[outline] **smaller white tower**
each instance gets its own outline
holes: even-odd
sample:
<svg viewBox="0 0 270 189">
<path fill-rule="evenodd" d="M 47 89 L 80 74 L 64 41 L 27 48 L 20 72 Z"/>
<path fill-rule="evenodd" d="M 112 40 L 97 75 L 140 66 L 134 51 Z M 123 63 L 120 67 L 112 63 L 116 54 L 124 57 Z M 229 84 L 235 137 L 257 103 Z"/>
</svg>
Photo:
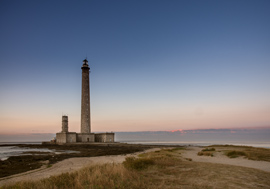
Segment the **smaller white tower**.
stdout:
<svg viewBox="0 0 270 189">
<path fill-rule="evenodd" d="M 62 133 L 68 133 L 68 116 L 64 115 L 63 117 L 62 115 Z"/>
</svg>

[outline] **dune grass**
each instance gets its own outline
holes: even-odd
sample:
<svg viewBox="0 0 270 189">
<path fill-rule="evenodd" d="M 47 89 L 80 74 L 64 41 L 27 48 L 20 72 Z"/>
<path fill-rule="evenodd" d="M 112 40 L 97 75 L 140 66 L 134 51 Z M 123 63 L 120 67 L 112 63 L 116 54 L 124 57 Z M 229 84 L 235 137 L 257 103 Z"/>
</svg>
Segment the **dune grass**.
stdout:
<svg viewBox="0 0 270 189">
<path fill-rule="evenodd" d="M 242 156 L 246 158 L 251 160 L 262 161 L 266 161 L 270 162 L 270 149 L 264 148 L 260 148 L 247 146 L 243 146 L 225 145 L 214 145 L 209 147 L 214 147 L 219 149 L 217 150 L 223 151 L 226 156 L 233 158 L 237 157 Z"/>
<path fill-rule="evenodd" d="M 215 148 L 206 148 L 201 151 L 215 151 Z"/>
<path fill-rule="evenodd" d="M 124 167 L 128 169 L 133 169 L 140 170 L 148 168 L 150 165 L 154 165 L 154 163 L 153 159 L 147 158 L 139 158 L 131 157 L 127 157 L 123 163 Z"/>
<path fill-rule="evenodd" d="M 233 151 L 228 151 L 226 154 L 227 156 L 231 158 L 235 158 L 241 156 L 247 156 L 247 154 L 246 153 L 242 151 L 238 151 L 232 150 Z"/>
<path fill-rule="evenodd" d="M 213 153 L 215 150 L 215 148 L 207 148 L 203 149 L 199 152 L 196 154 L 199 156 L 209 156 L 213 157 L 214 155 L 214 153 Z"/>
<path fill-rule="evenodd" d="M 212 152 L 208 152 L 207 150 L 207 152 L 201 151 L 196 154 L 199 156 L 209 156 L 213 157 L 214 156 Z"/>
<path fill-rule="evenodd" d="M 133 171 L 129 171 L 128 169 L 125 169 L 123 165 L 111 164 L 106 164 L 104 165 L 98 165 L 90 167 L 85 168 L 73 173 L 65 173 L 58 176 L 53 176 L 49 178 L 34 182 L 20 182 L 12 186 L 5 186 L 2 188 L 12 188 L 16 189 L 18 188 L 25 189 L 23 188 L 39 189 L 68 188 L 145 188 L 146 186 L 144 180 L 140 175 Z"/>
<path fill-rule="evenodd" d="M 129 188 L 134 189 L 148 188 L 152 189 L 161 188 L 230 188 L 269 188 L 270 184 L 270 173 L 253 169 L 241 167 L 218 164 L 204 163 L 200 163 L 187 160 L 181 157 L 181 150 L 161 150 L 157 152 L 146 153 L 137 158 L 129 157 L 121 164 L 109 164 L 90 166 L 84 168 L 78 171 L 64 174 L 33 182 L 19 182 L 14 185 L 6 186 L 2 188 L 14 188 L 19 189 L 24 188 L 39 189 L 74 188 L 78 189 L 87 188 L 99 189 L 108 188 Z"/>
</svg>

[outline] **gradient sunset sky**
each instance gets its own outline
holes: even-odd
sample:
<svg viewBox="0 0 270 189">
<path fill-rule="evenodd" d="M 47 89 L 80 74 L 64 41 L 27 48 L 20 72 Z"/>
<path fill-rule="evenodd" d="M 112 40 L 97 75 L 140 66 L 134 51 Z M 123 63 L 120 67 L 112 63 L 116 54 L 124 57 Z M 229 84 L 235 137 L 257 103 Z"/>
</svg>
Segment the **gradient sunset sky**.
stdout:
<svg viewBox="0 0 270 189">
<path fill-rule="evenodd" d="M 19 133 L 55 133 L 61 130 L 61 114 L 69 114 L 69 131 L 80 132 L 81 68 L 83 59 L 87 56 L 91 70 L 90 76 L 92 131 L 151 131 L 187 129 L 270 127 L 270 0 L 264 0 L 157 0 L 107 0 L 97 1 L 13 0 L 0 0 L 0 134 Z"/>
</svg>

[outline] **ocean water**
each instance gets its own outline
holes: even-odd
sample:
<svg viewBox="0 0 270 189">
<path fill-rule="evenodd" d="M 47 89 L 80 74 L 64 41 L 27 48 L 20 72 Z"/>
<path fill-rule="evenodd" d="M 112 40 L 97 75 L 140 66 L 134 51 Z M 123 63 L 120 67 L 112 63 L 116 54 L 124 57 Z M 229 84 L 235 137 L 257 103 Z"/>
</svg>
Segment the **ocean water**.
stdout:
<svg viewBox="0 0 270 189">
<path fill-rule="evenodd" d="M 130 144 L 140 144 L 159 145 L 171 145 L 190 146 L 201 146 L 220 145 L 231 145 L 244 146 L 248 146 L 266 148 L 270 148 L 270 142 L 251 142 L 245 141 L 247 142 L 241 141 L 230 142 L 226 141 L 186 141 L 188 142 L 180 141 L 122 141 L 122 142 Z"/>
<path fill-rule="evenodd" d="M 144 132 L 129 132 L 115 133 L 116 141 L 123 142 L 138 144 L 138 143 L 145 144 L 182 145 L 188 146 L 189 145 L 197 146 L 220 145 L 231 145 L 250 146 L 257 147 L 270 148 L 270 128 L 266 128 L 264 129 L 237 129 L 233 130 L 227 129 L 217 129 L 195 130 L 189 130 L 173 132 L 164 131 Z"/>
<path fill-rule="evenodd" d="M 12 156 L 17 156 L 21 155 L 26 152 L 34 152 L 32 151 L 39 152 L 54 152 L 51 150 L 43 148 L 45 149 L 41 149 L 25 148 L 14 146 L 0 146 L 0 160 L 5 160 Z"/>
<path fill-rule="evenodd" d="M 42 142 L 0 142 L 0 145 L 10 145 L 23 144 L 42 144 Z"/>
<path fill-rule="evenodd" d="M 115 142 L 121 142 L 130 144 L 161 145 L 170 145 L 191 146 L 199 146 L 220 145 L 229 145 L 248 146 L 266 148 L 270 148 L 270 141 L 245 141 L 241 140 L 235 141 L 218 141 L 220 140 L 210 141 L 179 141 L 153 140 L 149 141 L 141 140 L 119 140 Z M 8 142 L 2 143 L 4 142 L 0 142 L 0 145 L 10 144 L 15 146 L 12 146 L 0 146 L 0 160 L 5 160 L 12 156 L 27 155 L 25 152 L 35 151 L 36 152 L 52 152 L 56 154 L 63 153 L 78 153 L 80 152 L 72 151 L 51 150 L 44 148 L 45 149 L 38 148 L 40 149 L 27 148 L 17 147 L 16 144 L 41 144 L 41 142 L 16 142 L 12 143 Z"/>
<path fill-rule="evenodd" d="M 30 155 L 34 155 L 30 153 L 24 153 L 27 152 L 48 152 L 56 154 L 67 153 L 80 153 L 79 151 L 65 150 L 56 150 L 52 149 L 52 150 L 45 148 L 37 148 L 39 149 L 31 148 L 21 147 L 15 146 L 0 146 L 0 160 L 5 160 L 12 156 Z M 15 144 L 30 144 L 30 143 L 27 143 L 22 142 L 20 143 L 16 142 Z M 41 144 L 41 142 L 36 142 L 38 143 L 31 143 L 31 144 Z M 3 143 L 5 144 L 11 144 L 13 145 L 14 143 Z M 0 143 L 0 145 L 4 144 L 2 143 Z"/>
<path fill-rule="evenodd" d="M 157 131 L 149 132 L 151 131 L 141 132 L 115 132 L 115 141 L 133 144 L 140 144 L 163 145 L 170 145 L 193 146 L 226 145 L 250 146 L 255 147 L 270 148 L 270 128 L 265 128 L 263 129 L 217 129 L 195 130 L 189 130 L 173 132 L 163 131 Z M 8 139 L 10 140 L 5 140 L 4 135 L 0 135 L 1 142 L 0 143 L 0 160 L 6 159 L 11 156 L 21 155 L 23 153 L 29 151 L 51 152 L 58 153 L 73 153 L 69 151 L 55 151 L 47 149 L 36 149 L 22 148 L 16 147 L 16 144 L 41 144 L 41 141 L 37 142 L 12 142 L 13 137 L 9 136 Z M 33 138 L 32 135 L 23 135 L 23 137 L 14 136 L 14 140 L 27 140 L 34 141 L 38 138 Z M 39 135 L 34 135 L 34 137 L 39 136 L 38 140 L 48 141 L 52 138 L 53 134 L 46 135 L 42 138 L 43 134 L 37 134 Z M 6 144 L 13 145 L 11 146 L 2 146 Z"/>
</svg>

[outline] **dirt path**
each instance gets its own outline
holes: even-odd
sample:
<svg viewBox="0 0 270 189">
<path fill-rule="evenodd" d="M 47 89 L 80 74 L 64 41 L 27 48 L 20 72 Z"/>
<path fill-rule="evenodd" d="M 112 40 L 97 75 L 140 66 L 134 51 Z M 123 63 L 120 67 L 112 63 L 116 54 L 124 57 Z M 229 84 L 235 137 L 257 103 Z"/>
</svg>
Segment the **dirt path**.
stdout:
<svg viewBox="0 0 270 189">
<path fill-rule="evenodd" d="M 74 158 L 66 159 L 53 165 L 49 168 L 41 168 L 37 170 L 27 172 L 10 176 L 8 177 L 0 178 L 0 187 L 7 184 L 10 184 L 21 181 L 32 181 L 47 178 L 53 175 L 57 175 L 68 172 L 72 172 L 80 169 L 86 166 L 87 165 L 91 165 L 109 163 L 122 163 L 128 155 L 129 156 L 136 156 L 139 154 L 158 150 L 161 148 L 154 148 L 142 152 L 138 152 L 133 154 L 124 155 L 104 156 L 92 157 Z"/>
<path fill-rule="evenodd" d="M 199 156 L 196 154 L 204 148 L 196 147 L 189 147 L 188 150 L 184 151 L 182 155 L 183 155 L 184 158 L 190 158 L 193 160 L 191 161 L 200 162 L 216 163 L 223 164 L 232 165 L 245 167 L 258 169 L 261 170 L 268 172 L 270 172 L 270 162 L 263 161 L 259 161 L 249 160 L 242 157 L 234 158 L 230 158 L 224 155 L 223 152 L 215 152 L 214 157 L 206 156 Z"/>
</svg>

